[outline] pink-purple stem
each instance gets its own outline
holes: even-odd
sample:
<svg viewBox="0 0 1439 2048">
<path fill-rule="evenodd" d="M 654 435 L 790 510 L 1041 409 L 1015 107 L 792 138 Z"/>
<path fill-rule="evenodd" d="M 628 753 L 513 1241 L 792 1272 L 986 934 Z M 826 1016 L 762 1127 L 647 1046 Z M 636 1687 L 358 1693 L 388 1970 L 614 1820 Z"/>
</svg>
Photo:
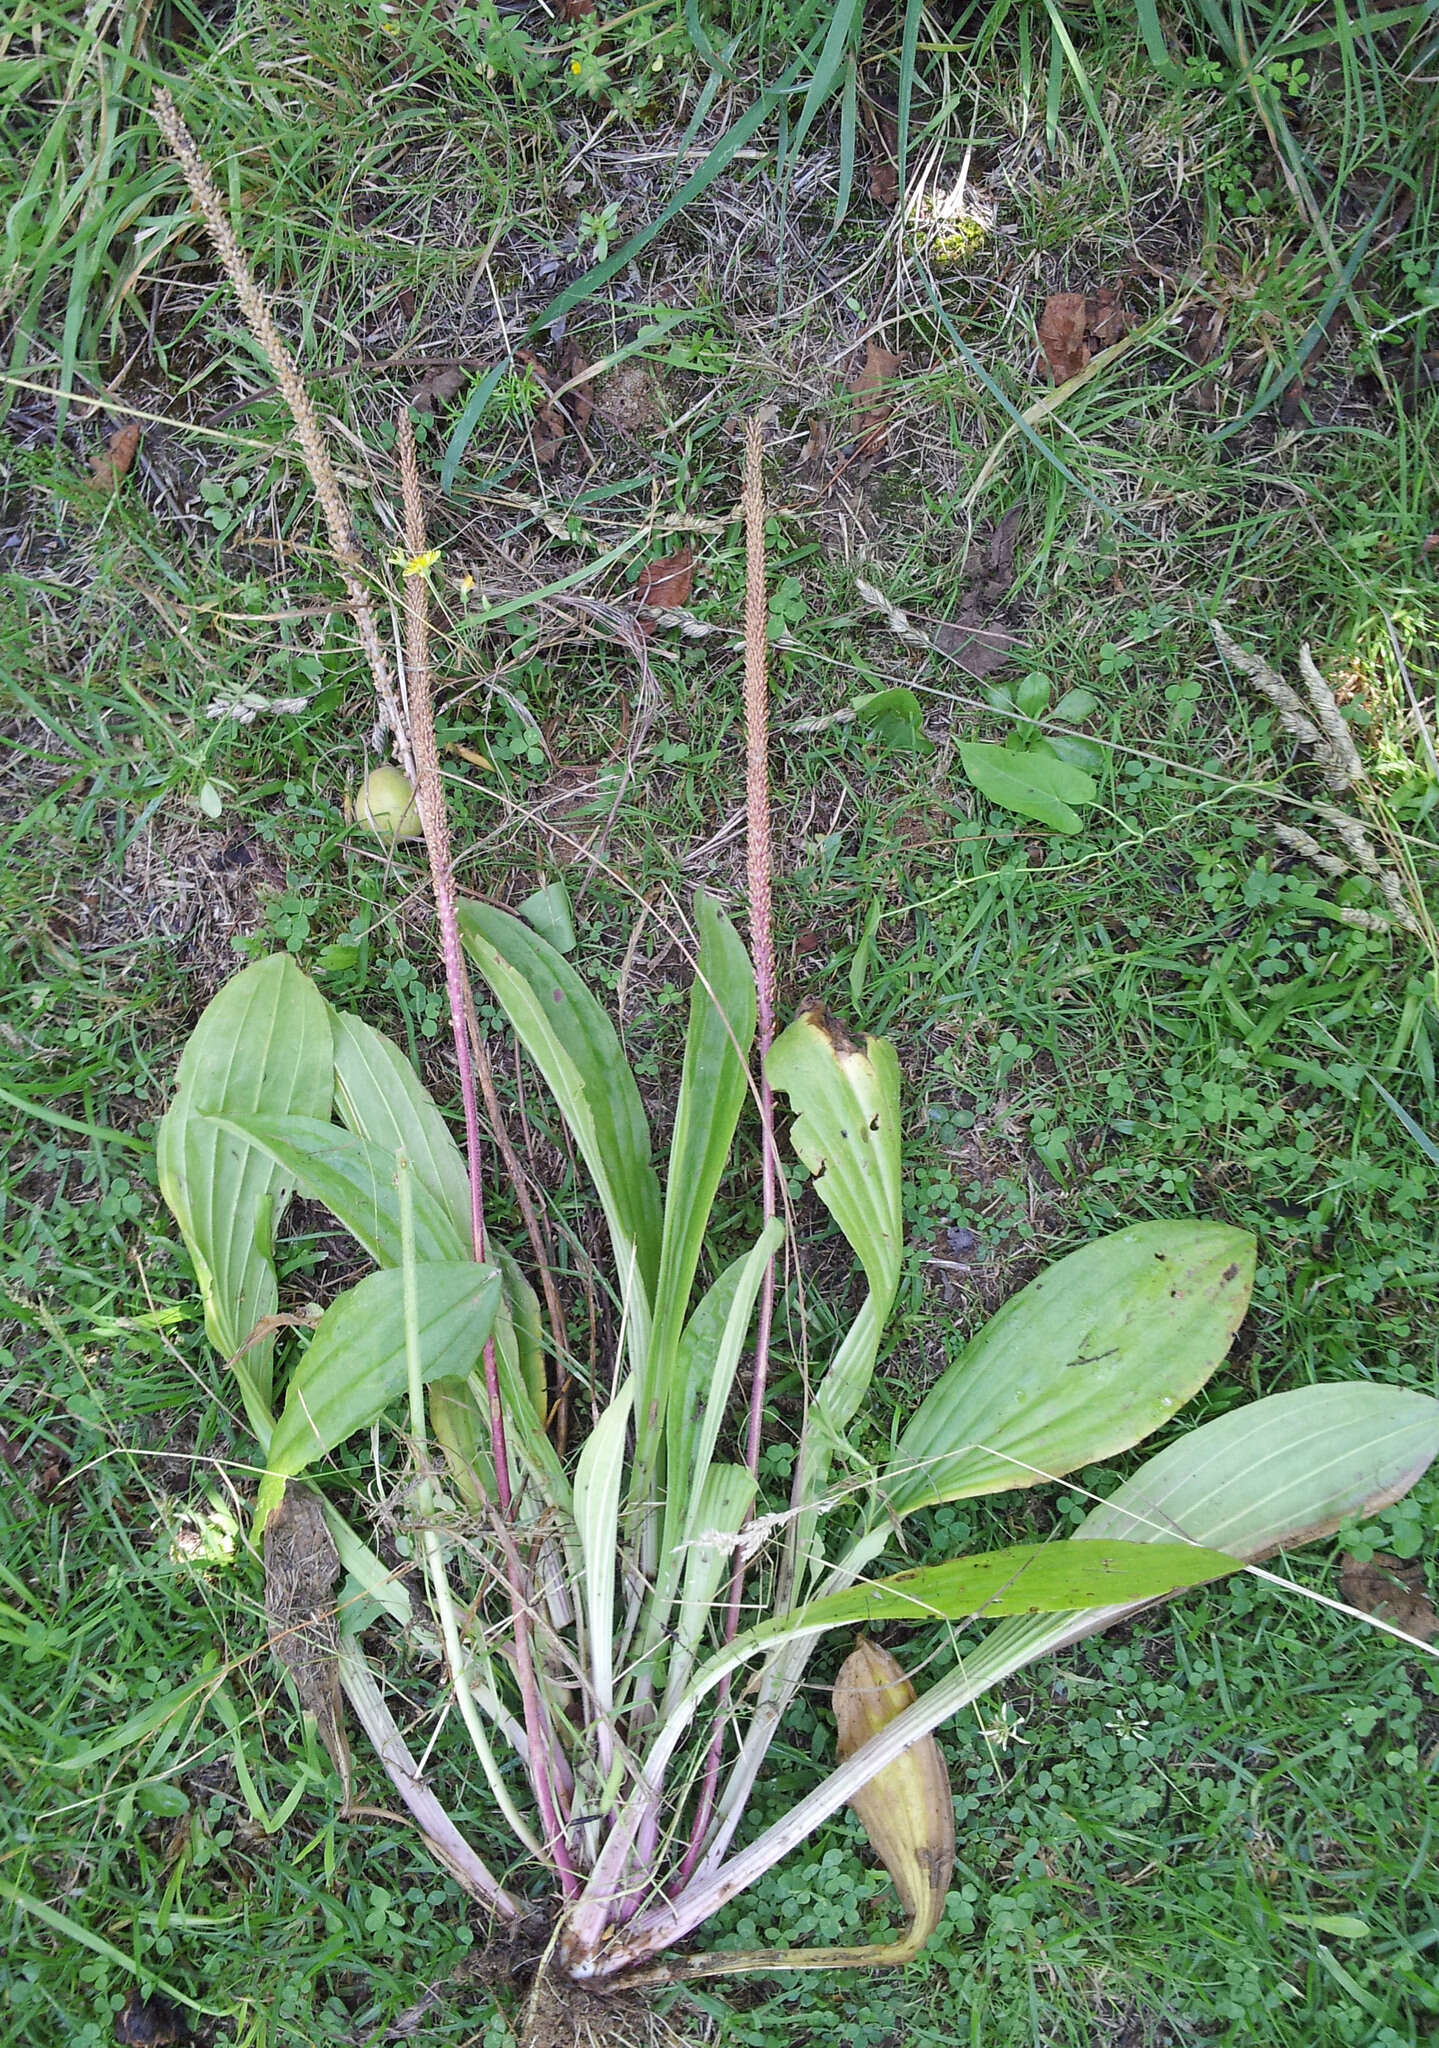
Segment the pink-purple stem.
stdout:
<svg viewBox="0 0 1439 2048">
<path fill-rule="evenodd" d="M 756 979 L 763 1222 L 767 1228 L 777 1212 L 777 1181 L 773 1094 L 764 1067 L 773 1038 L 776 982 L 772 930 L 772 868 L 768 762 L 768 617 L 765 554 L 762 429 L 757 418 L 748 427 L 743 498 L 746 539 L 745 675 L 747 839 L 747 887 L 752 955 Z M 671 1896 L 685 1885 L 700 1859 L 717 1795 L 731 1682 L 726 1677 L 717 1693 L 717 1720 L 685 1853 L 669 1890 Z M 770 1257 L 761 1284 L 747 1426 L 746 1466 L 758 1478 L 775 1290 L 775 1259 Z M 738 1562 L 732 1574 L 723 1637 L 728 1645 L 737 1633 L 743 1595 L 744 1565 Z"/>
</svg>

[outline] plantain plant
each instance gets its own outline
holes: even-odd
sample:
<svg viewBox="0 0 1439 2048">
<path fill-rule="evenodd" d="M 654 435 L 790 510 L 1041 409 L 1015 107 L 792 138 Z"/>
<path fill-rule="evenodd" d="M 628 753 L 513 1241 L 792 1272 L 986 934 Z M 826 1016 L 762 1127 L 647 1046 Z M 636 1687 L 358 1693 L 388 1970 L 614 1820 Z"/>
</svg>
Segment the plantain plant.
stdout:
<svg viewBox="0 0 1439 2048">
<path fill-rule="evenodd" d="M 696 972 L 664 1181 L 639 1093 L 613 1025 L 574 969 L 527 925 L 486 904 L 459 905 L 461 942 L 548 1088 L 593 1185 L 610 1243 L 614 1342 L 586 1390 L 591 1422 L 573 1458 L 556 1449 L 547 1339 L 537 1297 L 514 1258 L 489 1240 L 477 1260 L 468 1166 L 441 1115 L 400 1050 L 367 1024 L 332 1008 L 287 954 L 239 972 L 208 1007 L 187 1046 L 158 1144 L 162 1186 L 196 1265 L 210 1341 L 229 1364 L 261 1454 L 257 1530 L 317 1500 L 343 1573 L 333 1663 L 351 1707 L 440 1859 L 496 1916 L 517 1922 L 553 1893 L 558 1967 L 585 1982 L 908 1959 L 937 1924 L 953 1857 L 953 1811 L 931 1730 L 1014 1671 L 1144 1605 L 1313 1538 L 1403 1495 L 1439 1449 L 1439 1401 L 1367 1382 L 1319 1384 L 1258 1400 L 1167 1441 L 1073 1536 L 895 1572 L 883 1568 L 909 1517 L 944 1502 L 1031 1486 L 1120 1453 L 1168 1425 L 1223 1361 L 1248 1304 L 1255 1245 L 1246 1233 L 1209 1221 L 1149 1222 L 1103 1238 L 1050 1266 L 974 1335 L 907 1420 L 877 1468 L 851 1442 L 896 1297 L 902 1260 L 899 1074 L 893 1049 L 810 1009 L 778 1034 L 752 1083 L 757 986 L 745 948 L 718 904 L 698 897 Z M 772 1088 L 788 1103 L 790 1144 L 863 1271 L 864 1296 L 826 1361 L 801 1355 L 807 1388 L 786 1512 L 758 1513 L 763 1374 L 745 1402 L 751 1326 L 768 1323 L 772 1261 L 786 1261 L 793 1327 L 806 1327 L 793 1226 L 779 1214 L 703 1284 L 712 1211 L 747 1097 Z M 866 1950 L 668 1955 L 843 1804 L 852 1803 L 891 1873 L 910 1922 L 905 1936 Z M 442 1667 L 496 1809 L 533 1871 L 512 1890 L 478 1856 L 408 1754 L 361 1636 L 381 1619 Z M 376 1268 L 331 1302 L 280 1386 L 275 1231 L 294 1190 L 331 1210 Z M 771 1741 L 824 1635 L 860 1631 L 834 1695 L 840 1736 L 836 1765 L 783 1817 L 756 1831 L 745 1819 Z M 328 1452 L 371 1427 L 391 1431 L 408 1481 L 398 1499 L 420 1569 L 399 1581 L 317 1478 Z M 992 1624 L 922 1696 L 865 1629 L 938 1621 Z"/>
</svg>

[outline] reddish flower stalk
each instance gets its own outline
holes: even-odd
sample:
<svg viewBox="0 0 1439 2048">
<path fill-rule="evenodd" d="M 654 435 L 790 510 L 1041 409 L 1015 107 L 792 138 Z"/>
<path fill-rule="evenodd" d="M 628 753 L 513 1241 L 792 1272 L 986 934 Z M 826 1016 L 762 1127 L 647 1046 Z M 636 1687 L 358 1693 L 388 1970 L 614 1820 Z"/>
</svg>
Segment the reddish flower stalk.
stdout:
<svg viewBox="0 0 1439 2048">
<path fill-rule="evenodd" d="M 472 1001 L 459 933 L 452 857 L 435 734 L 429 657 L 428 584 L 424 568 L 408 565 L 404 575 L 407 721 L 415 770 L 415 796 L 429 860 L 465 1120 L 474 1257 L 483 1263 L 486 1247 L 477 1098 L 468 1023 Z M 557 1808 L 552 1740 L 536 1677 L 522 1564 L 512 1536 L 512 1490 L 494 1341 L 490 1338 L 484 1348 L 483 1365 L 501 1537 L 513 1620 L 516 1668 L 532 1769 L 531 1773 L 545 1841 L 555 1861 L 566 1897 L 580 1889 Z M 407 548 L 412 565 L 419 565 L 426 551 L 425 523 L 412 421 L 407 407 L 401 409 L 396 426 Z"/>
<path fill-rule="evenodd" d="M 775 976 L 772 930 L 772 854 L 769 801 L 768 629 L 762 427 L 757 417 L 748 422 L 743 497 L 746 548 L 745 663 L 744 692 L 746 741 L 747 883 L 752 958 L 756 976 L 762 1169 L 762 1212 L 766 1227 L 777 1212 L 777 1186 L 773 1094 L 763 1066 L 774 1036 Z M 771 1256 L 761 1284 L 746 1443 L 746 1464 L 752 1475 L 758 1473 L 775 1288 L 775 1260 Z M 708 1754 L 696 1812 L 671 1895 L 685 1885 L 700 1860 L 716 1797 L 724 1739 L 724 1714 L 730 1691 L 728 1678 L 717 1691 L 717 1727 Z M 725 1642 L 734 1640 L 743 1597 L 744 1567 L 738 1563 L 732 1575 L 725 1624 Z"/>
</svg>

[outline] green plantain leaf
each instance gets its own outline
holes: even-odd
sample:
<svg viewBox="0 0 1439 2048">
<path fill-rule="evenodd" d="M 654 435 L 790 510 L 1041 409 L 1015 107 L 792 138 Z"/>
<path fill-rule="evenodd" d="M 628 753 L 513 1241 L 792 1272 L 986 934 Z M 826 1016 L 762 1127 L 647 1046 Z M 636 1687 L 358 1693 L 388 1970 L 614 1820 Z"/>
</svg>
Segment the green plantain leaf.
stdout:
<svg viewBox="0 0 1439 2048">
<path fill-rule="evenodd" d="M 965 775 L 980 794 L 999 807 L 1023 818 L 1035 820 L 1063 833 L 1079 832 L 1082 822 L 1073 806 L 1093 804 L 1097 794 L 1095 782 L 1087 773 L 1051 755 L 1032 751 L 1018 752 L 990 743 L 960 743 L 959 752 Z"/>
<path fill-rule="evenodd" d="M 653 1486 L 666 1411 L 671 1399 L 684 1400 L 684 1386 L 676 1383 L 682 1332 L 716 1189 L 725 1168 L 748 1084 L 747 1063 L 756 1023 L 756 993 L 752 967 L 736 931 L 711 897 L 701 891 L 694 904 L 700 944 L 668 1170 L 652 1342 L 637 1389 L 634 1491 L 644 1495 Z"/>
<path fill-rule="evenodd" d="M 1411 1390 L 1349 1382 L 1315 1385 L 1258 1400 L 1191 1431 L 1157 1454 L 1080 1524 L 1074 1542 L 1126 1541 L 1168 1548 L 1179 1537 L 1252 1563 L 1331 1534 L 1345 1522 L 1375 1513 L 1406 1495 L 1439 1452 L 1439 1401 Z M 969 1699 L 1020 1667 L 1114 1623 L 1140 1603 L 1003 1623 L 965 1660 Z M 935 1693 L 956 1683 L 947 1678 Z"/>
<path fill-rule="evenodd" d="M 1372 1513 L 1402 1497 L 1439 1453 L 1439 1401 L 1412 1391 L 1342 1382 L 1265 1398 L 1199 1428 L 1160 1453 L 1082 1525 L 1075 1541 L 1108 1541 L 1120 1533 L 1167 1547 L 1179 1536 L 1250 1561 L 1331 1533 L 1346 1519 Z M 1004 1621 L 946 1676 L 714 1873 L 708 1891 L 693 1900 L 691 1926 L 700 1918 L 702 1897 L 734 1897 L 847 1801 L 895 1757 L 1002 1680 L 1044 1656 L 1110 1625 L 1133 1608 L 1125 1605 Z M 699 1677 L 708 1679 L 718 1660 L 710 1660 Z M 666 1901 L 670 1926 L 678 1916 Z"/>
<path fill-rule="evenodd" d="M 893 1301 L 900 1269 L 902 1238 L 898 1065 L 888 1042 L 866 1036 L 861 1046 L 852 1042 L 825 1009 L 816 1006 L 799 1017 L 774 1041 L 765 1064 L 771 1086 L 785 1094 L 796 1117 L 790 1132 L 792 1146 L 814 1176 L 814 1186 L 860 1259 L 884 1320 Z"/>
<path fill-rule="evenodd" d="M 733 1571 L 736 1543 L 752 1509 L 756 1491 L 756 1479 L 744 1466 L 717 1464 L 710 1466 L 692 1507 L 692 1531 L 683 1550 L 684 1573 L 665 1693 L 665 1713 L 684 1690 L 710 1621 L 723 1624 L 724 1607 L 717 1604 L 720 1590 Z"/>
<path fill-rule="evenodd" d="M 278 1298 L 273 1253 L 275 1229 L 291 1194 L 292 1178 L 268 1156 L 212 1121 L 216 1116 L 254 1114 L 324 1118 L 330 1110 L 333 1062 L 331 1016 L 328 1006 L 288 953 L 271 956 L 233 977 L 208 1004 L 180 1060 L 175 1096 L 161 1123 L 157 1146 L 160 1185 L 196 1266 L 210 1341 L 233 1365 L 251 1425 L 263 1446 L 271 1427 L 273 1341 L 265 1337 L 237 1356 L 260 1320 L 276 1312 Z"/>
<path fill-rule="evenodd" d="M 335 1106 L 347 1128 L 392 1158 L 402 1150 L 413 1166 L 416 1183 L 445 1209 L 467 1250 L 472 1244 L 468 1169 L 449 1127 L 407 1058 L 390 1039 L 355 1017 L 337 1011 L 333 1013 Z"/>
<path fill-rule="evenodd" d="M 404 1305 L 404 1272 L 395 1270 L 369 1275 L 327 1308 L 288 1388 L 284 1407 L 272 1435 L 257 1511 L 261 1524 L 283 1491 L 284 1480 L 304 1472 L 315 1460 L 376 1420 L 405 1389 L 408 1381 Z M 416 1265 L 421 1357 L 425 1381 L 465 1378 L 479 1361 L 501 1300 L 498 1269 L 459 1261 Z"/>
<path fill-rule="evenodd" d="M 809 1601 L 790 1613 L 742 1632 L 698 1673 L 697 1686 L 707 1690 L 729 1669 L 766 1648 L 836 1627 L 898 1621 L 915 1622 L 1052 1613 L 1092 1607 L 1115 1613 L 1116 1597 L 1128 1605 L 1139 1604 L 1205 1583 L 1243 1568 L 1240 1557 L 1183 1542 L 1072 1540 L 1014 1546 L 908 1571 Z"/>
<path fill-rule="evenodd" d="M 598 1416 L 581 1450 L 574 1483 L 573 1512 L 582 1562 L 582 1590 L 589 1621 L 590 1674 L 594 1707 L 602 1718 L 610 1713 L 614 1699 L 614 1616 L 619 1502 L 623 1484 L 625 1440 L 635 1396 L 635 1381 L 630 1377 Z"/>
<path fill-rule="evenodd" d="M 881 1485 L 883 1509 L 894 1516 L 957 1498 L 1027 1486 L 1126 1449 L 1171 1419 L 1222 1361 L 1247 1308 L 1254 1267 L 1254 1241 L 1248 1234 L 1221 1225 L 1183 1221 L 1142 1224 L 1101 1239 L 1051 1266 L 999 1310 L 943 1375 L 907 1424 Z"/>
<path fill-rule="evenodd" d="M 395 1154 L 339 1126 L 301 1117 L 230 1116 L 216 1120 L 267 1155 L 305 1196 L 323 1203 L 379 1265 L 389 1267 L 400 1264 L 400 1223 Z M 465 1261 L 471 1253 L 468 1220 L 463 1231 L 417 1173 L 412 1184 L 417 1258 L 426 1263 Z"/>
<path fill-rule="evenodd" d="M 458 907 L 462 940 L 555 1097 L 594 1182 L 610 1229 L 637 1357 L 644 1354 L 658 1268 L 661 1229 L 659 1184 L 652 1164 L 650 1134 L 638 1091 L 613 1026 L 584 983 L 554 949 L 519 921 L 483 903 L 464 902 Z"/>
<path fill-rule="evenodd" d="M 845 1450 L 845 1434 L 870 1385 L 880 1342 L 897 1290 L 902 1253 L 899 1076 L 894 1050 L 886 1041 L 868 1036 L 856 1046 L 821 1007 L 806 1011 L 776 1039 L 765 1064 L 770 1083 L 787 1097 L 795 1116 L 790 1135 L 795 1150 L 814 1175 L 814 1186 L 863 1264 L 870 1291 L 822 1378 L 806 1421 L 795 1488 L 800 1511 L 791 1526 L 787 1543 L 796 1584 L 809 1563 L 817 1516 L 812 1506 L 826 1486 L 833 1457 Z"/>
</svg>

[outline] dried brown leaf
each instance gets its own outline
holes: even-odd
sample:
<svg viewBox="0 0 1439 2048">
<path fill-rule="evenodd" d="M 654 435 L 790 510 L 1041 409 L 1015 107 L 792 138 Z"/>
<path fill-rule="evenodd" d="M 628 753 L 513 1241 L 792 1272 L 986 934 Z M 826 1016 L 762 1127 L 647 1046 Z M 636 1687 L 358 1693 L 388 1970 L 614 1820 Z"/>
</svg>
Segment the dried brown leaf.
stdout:
<svg viewBox="0 0 1439 2048">
<path fill-rule="evenodd" d="M 287 1484 L 281 1503 L 266 1522 L 264 1538 L 265 1602 L 270 1650 L 289 1673 L 303 1709 L 314 1716 L 321 1737 L 341 1779 L 347 1805 L 350 1791 L 350 1764 L 337 1662 L 338 1631 L 331 1591 L 340 1570 L 338 1552 L 325 1523 L 320 1500 L 313 1491 L 293 1481 Z"/>
<path fill-rule="evenodd" d="M 911 1939 L 918 1948 L 939 1923 L 955 1860 L 954 1808 L 946 1767 L 933 1734 L 915 1741 L 855 1794 L 851 1803 L 873 1847 L 887 1868 L 911 1923 Z M 840 1668 L 833 1691 L 840 1759 L 845 1761 L 914 1702 L 916 1692 L 893 1655 L 864 1639 Z"/>
<path fill-rule="evenodd" d="M 588 18 L 596 13 L 596 0 L 556 0 L 556 14 L 558 19 L 567 23 L 572 23 Z"/>
<path fill-rule="evenodd" d="M 1399 1628 L 1427 1643 L 1439 1636 L 1439 1614 L 1428 1596 L 1423 1565 L 1419 1560 L 1402 1561 L 1384 1554 L 1377 1554 L 1367 1563 L 1347 1554 L 1342 1561 L 1340 1580 L 1341 1597 L 1350 1605 Z"/>
<path fill-rule="evenodd" d="M 861 458 L 876 456 L 884 451 L 893 406 L 882 397 L 883 390 L 901 370 L 901 358 L 890 351 L 873 335 L 867 341 L 865 357 L 847 381 L 847 388 L 854 400 L 853 421 L 861 436 L 854 453 Z"/>
<path fill-rule="evenodd" d="M 1062 293 L 1050 296 L 1042 310 L 1038 326 L 1038 342 L 1052 381 L 1056 386 L 1067 382 L 1089 364 L 1090 353 L 1086 338 L 1088 323 L 1087 300 L 1084 294 Z"/>
<path fill-rule="evenodd" d="M 936 648 L 977 679 L 988 677 L 1006 665 L 1016 642 L 1016 635 L 1003 625 L 983 622 L 972 617 L 970 605 L 965 605 L 955 620 L 940 625 L 931 636 Z"/>
<path fill-rule="evenodd" d="M 561 401 L 578 433 L 583 434 L 594 410 L 594 390 L 591 378 L 591 365 L 573 340 L 566 339 L 559 357 L 558 371 L 561 387 L 568 387 Z"/>
<path fill-rule="evenodd" d="M 636 603 L 641 606 L 662 607 L 684 606 L 690 597 L 695 579 L 692 548 L 687 543 L 668 556 L 651 561 L 642 568 L 635 587 Z"/>
<path fill-rule="evenodd" d="M 1215 358 L 1221 344 L 1225 323 L 1225 312 L 1218 306 L 1196 305 L 1184 308 L 1178 317 L 1185 353 L 1196 366 L 1203 366 Z"/>
<path fill-rule="evenodd" d="M 879 113 L 874 120 L 874 140 L 875 158 L 869 174 L 869 190 L 873 199 L 884 208 L 894 207 L 899 197 L 898 150 L 898 124 L 893 114 Z"/>
<path fill-rule="evenodd" d="M 1086 300 L 1086 333 L 1090 348 L 1096 351 L 1109 347 L 1123 339 L 1132 325 L 1128 312 L 1116 291 L 1107 287 L 1101 287 Z"/>
<path fill-rule="evenodd" d="M 424 413 L 432 412 L 458 395 L 468 382 L 469 370 L 457 364 L 438 364 L 429 368 L 408 396 L 407 403 L 413 410 Z"/>
<path fill-rule="evenodd" d="M 90 488 L 108 493 L 114 491 L 131 468 L 140 444 L 141 430 L 137 423 L 129 422 L 108 435 L 103 448 L 92 460 L 89 482 Z"/>
<path fill-rule="evenodd" d="M 934 647 L 978 680 L 991 675 L 1005 666 L 1018 639 L 1005 606 L 1014 578 L 1014 562 L 1023 507 L 1013 506 L 986 536 L 977 534 L 964 563 L 965 588 L 954 617 L 931 630 L 931 641 Z"/>
<path fill-rule="evenodd" d="M 810 419 L 805 445 L 797 465 L 799 470 L 813 474 L 818 472 L 823 465 L 828 441 L 828 431 L 825 421 L 817 415 Z"/>
</svg>

